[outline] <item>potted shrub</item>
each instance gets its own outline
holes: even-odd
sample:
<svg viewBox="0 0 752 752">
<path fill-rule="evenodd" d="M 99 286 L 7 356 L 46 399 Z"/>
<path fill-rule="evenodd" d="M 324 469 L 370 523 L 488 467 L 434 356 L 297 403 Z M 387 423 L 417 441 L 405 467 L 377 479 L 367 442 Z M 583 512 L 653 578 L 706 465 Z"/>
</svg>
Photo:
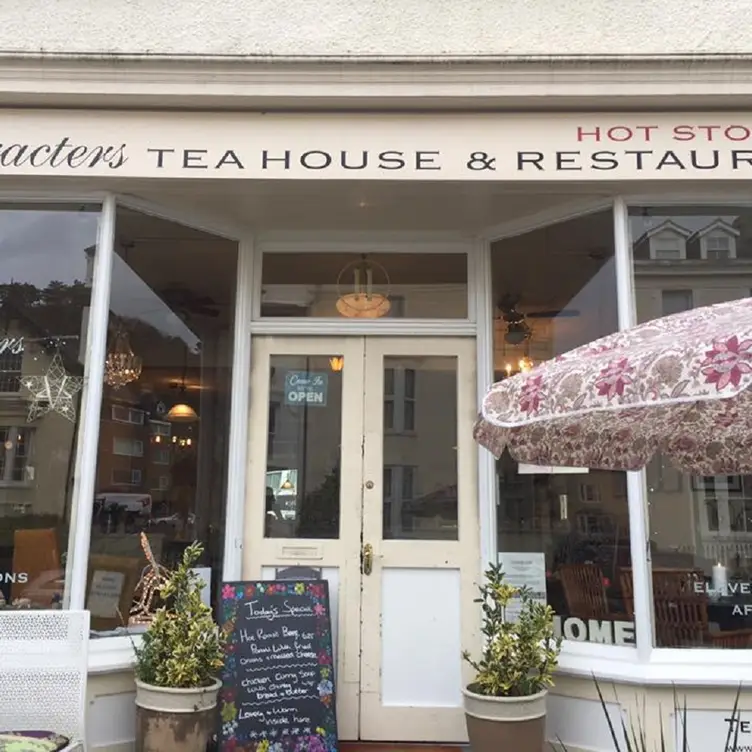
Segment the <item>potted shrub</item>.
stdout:
<svg viewBox="0 0 752 752">
<path fill-rule="evenodd" d="M 547 689 L 553 684 L 553 672 L 556 666 L 562 640 L 554 638 L 553 611 L 550 607 L 533 600 L 528 592 L 505 583 L 501 566 L 492 564 L 485 574 L 485 582 L 479 587 L 480 597 L 475 601 L 481 604 L 483 615 L 482 631 L 485 643 L 480 660 L 474 661 L 466 651 L 463 656 L 477 673 L 475 679 L 463 692 L 469 742 L 473 752 L 497 752 L 502 749 L 518 752 L 541 752 L 544 746 Z M 513 601 L 521 607 L 515 620 L 507 619 L 507 609 Z"/>
<path fill-rule="evenodd" d="M 204 582 L 192 569 L 202 554 L 202 545 L 195 542 L 185 549 L 180 565 L 167 575 L 159 589 L 161 606 L 155 613 L 139 647 L 134 645 L 136 656 L 136 695 L 137 717 L 136 751 L 143 752 L 204 752 L 214 727 L 217 696 L 221 683 L 217 678 L 223 665 L 224 651 L 224 637 L 213 618 L 211 610 L 200 598 Z"/>
</svg>

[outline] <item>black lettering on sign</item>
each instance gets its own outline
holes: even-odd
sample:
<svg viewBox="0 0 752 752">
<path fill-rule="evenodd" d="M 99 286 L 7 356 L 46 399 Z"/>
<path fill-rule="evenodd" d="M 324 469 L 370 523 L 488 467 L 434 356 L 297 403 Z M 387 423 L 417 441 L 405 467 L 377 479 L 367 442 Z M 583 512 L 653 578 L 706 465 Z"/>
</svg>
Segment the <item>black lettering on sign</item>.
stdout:
<svg viewBox="0 0 752 752">
<path fill-rule="evenodd" d="M 336 752 L 338 748 L 334 667 L 328 587 L 326 580 L 298 580 L 224 583 L 222 589 L 222 620 L 229 632 L 220 698 L 220 750 L 264 751 L 278 742 L 284 750 L 303 749 L 309 752 Z"/>
</svg>

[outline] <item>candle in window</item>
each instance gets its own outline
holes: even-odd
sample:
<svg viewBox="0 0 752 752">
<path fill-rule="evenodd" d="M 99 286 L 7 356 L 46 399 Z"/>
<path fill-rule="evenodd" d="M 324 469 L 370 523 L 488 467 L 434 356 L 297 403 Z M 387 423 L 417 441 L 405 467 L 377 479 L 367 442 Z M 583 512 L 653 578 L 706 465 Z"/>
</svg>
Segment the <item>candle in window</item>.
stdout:
<svg viewBox="0 0 752 752">
<path fill-rule="evenodd" d="M 727 595 L 727 568 L 719 562 L 712 567 L 712 587 L 714 591 L 720 595 Z"/>
</svg>

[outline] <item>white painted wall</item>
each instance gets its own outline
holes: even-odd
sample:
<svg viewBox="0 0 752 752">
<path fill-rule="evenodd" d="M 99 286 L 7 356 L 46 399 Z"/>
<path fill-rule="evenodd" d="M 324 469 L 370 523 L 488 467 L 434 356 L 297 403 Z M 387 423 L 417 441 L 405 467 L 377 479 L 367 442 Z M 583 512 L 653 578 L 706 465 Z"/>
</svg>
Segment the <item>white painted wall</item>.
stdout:
<svg viewBox="0 0 752 752">
<path fill-rule="evenodd" d="M 321 0 L 180 0 L 113 0 L 109 2 L 82 2 L 78 0 L 25 0 L 21 3 L 5 2 L 0 27 L 0 51 L 38 54 L 82 53 L 220 56 L 393 56 L 400 57 L 608 55 L 665 55 L 752 54 L 752 24 L 746 23 L 750 0 L 581 0 L 577 3 L 561 0 Z"/>
</svg>

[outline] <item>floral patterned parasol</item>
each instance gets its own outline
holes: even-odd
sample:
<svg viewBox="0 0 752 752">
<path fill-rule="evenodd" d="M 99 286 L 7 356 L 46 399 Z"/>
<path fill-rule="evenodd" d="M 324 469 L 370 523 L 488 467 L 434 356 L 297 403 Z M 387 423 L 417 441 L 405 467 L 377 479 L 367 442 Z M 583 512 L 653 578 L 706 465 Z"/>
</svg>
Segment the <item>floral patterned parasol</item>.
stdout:
<svg viewBox="0 0 752 752">
<path fill-rule="evenodd" d="M 475 440 L 498 456 L 507 448 L 515 460 L 534 465 L 588 467 L 594 469 L 639 470 L 658 452 L 668 457 L 678 468 L 697 475 L 752 474 L 752 298 L 687 311 L 655 320 L 593 342 L 550 360 L 534 369 L 493 385 L 485 396 L 474 432 Z"/>
</svg>

